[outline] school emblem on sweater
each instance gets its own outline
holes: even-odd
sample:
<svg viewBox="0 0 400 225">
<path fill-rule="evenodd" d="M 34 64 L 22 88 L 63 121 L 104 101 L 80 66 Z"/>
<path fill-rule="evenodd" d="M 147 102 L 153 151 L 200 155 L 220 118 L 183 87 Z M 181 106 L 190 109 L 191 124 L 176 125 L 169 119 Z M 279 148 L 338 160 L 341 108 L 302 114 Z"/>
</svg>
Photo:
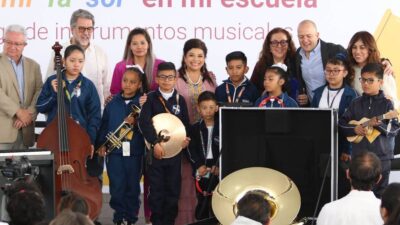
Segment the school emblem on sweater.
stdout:
<svg viewBox="0 0 400 225">
<path fill-rule="evenodd" d="M 177 105 L 173 105 L 172 110 L 175 115 L 178 115 L 180 112 L 180 107 L 177 103 Z"/>
</svg>

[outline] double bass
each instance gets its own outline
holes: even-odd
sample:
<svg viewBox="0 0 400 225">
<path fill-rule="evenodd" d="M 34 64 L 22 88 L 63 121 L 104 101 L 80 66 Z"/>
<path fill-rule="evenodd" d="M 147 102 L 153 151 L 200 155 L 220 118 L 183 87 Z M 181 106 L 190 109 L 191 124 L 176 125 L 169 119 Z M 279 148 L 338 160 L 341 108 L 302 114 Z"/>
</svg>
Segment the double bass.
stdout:
<svg viewBox="0 0 400 225">
<path fill-rule="evenodd" d="M 96 219 L 100 214 L 102 203 L 102 199 L 101 184 L 97 177 L 92 177 L 87 174 L 86 161 L 91 153 L 91 144 L 90 139 L 86 131 L 69 116 L 64 101 L 65 97 L 63 85 L 63 81 L 61 71 L 62 65 L 60 52 L 62 47 L 57 41 L 52 48 L 55 52 L 55 62 L 57 81 L 57 115 L 42 132 L 38 138 L 37 145 L 38 148 L 44 148 L 50 150 L 54 154 L 55 174 L 55 205 L 58 206 L 62 196 L 72 191 L 85 199 L 89 207 L 89 215 L 91 219 Z"/>
</svg>

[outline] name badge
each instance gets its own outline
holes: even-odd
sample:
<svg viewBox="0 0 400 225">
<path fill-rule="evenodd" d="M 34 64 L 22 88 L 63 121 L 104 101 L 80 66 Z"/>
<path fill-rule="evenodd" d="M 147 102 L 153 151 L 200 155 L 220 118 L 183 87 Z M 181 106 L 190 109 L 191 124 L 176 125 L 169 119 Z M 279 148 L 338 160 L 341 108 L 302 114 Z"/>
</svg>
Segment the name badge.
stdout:
<svg viewBox="0 0 400 225">
<path fill-rule="evenodd" d="M 130 156 L 130 142 L 122 142 L 122 150 L 123 156 Z"/>
</svg>

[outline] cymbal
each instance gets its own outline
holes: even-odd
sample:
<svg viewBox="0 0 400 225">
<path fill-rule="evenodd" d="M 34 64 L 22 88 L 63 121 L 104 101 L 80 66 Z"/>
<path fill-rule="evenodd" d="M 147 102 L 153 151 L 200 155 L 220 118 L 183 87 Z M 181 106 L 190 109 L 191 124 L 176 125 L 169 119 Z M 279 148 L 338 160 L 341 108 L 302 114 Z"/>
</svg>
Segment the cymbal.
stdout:
<svg viewBox="0 0 400 225">
<path fill-rule="evenodd" d="M 158 114 L 152 118 L 154 128 L 159 136 L 164 136 L 163 141 L 159 144 L 164 148 L 165 154 L 162 158 L 171 158 L 177 155 L 182 149 L 182 144 L 186 137 L 186 132 L 185 127 L 179 118 L 174 115 L 170 113 L 162 113 Z"/>
<path fill-rule="evenodd" d="M 272 225 L 286 225 L 291 224 L 296 217 L 299 211 L 301 202 L 299 190 L 292 180 L 281 172 L 272 169 L 260 167 L 250 167 L 233 172 L 220 181 L 220 182 L 214 191 L 212 198 L 212 206 L 214 213 L 219 221 L 224 225 L 230 225 L 234 220 L 237 213 L 237 204 L 242 197 L 249 191 L 254 190 L 262 190 L 269 194 L 266 197 L 270 203 L 272 209 L 271 222 Z"/>
</svg>

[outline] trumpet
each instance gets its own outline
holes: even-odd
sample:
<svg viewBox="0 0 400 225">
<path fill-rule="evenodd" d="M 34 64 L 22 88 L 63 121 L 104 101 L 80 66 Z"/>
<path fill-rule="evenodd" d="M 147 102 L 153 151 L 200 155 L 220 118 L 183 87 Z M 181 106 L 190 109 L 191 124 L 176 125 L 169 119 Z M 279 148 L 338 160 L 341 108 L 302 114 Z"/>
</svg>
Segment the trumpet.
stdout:
<svg viewBox="0 0 400 225">
<path fill-rule="evenodd" d="M 133 130 L 135 124 L 131 124 L 127 122 L 124 120 L 117 129 L 113 132 L 109 132 L 106 136 L 106 141 L 100 146 L 96 152 L 100 152 L 99 151 L 104 145 L 106 148 L 106 154 L 108 154 L 114 150 L 116 148 L 121 148 L 122 146 L 122 140 L 127 136 L 131 137 L 132 139 L 134 135 Z M 136 120 L 140 113 L 141 109 L 135 105 L 132 105 L 132 112 L 127 116 L 133 118 Z"/>
</svg>

